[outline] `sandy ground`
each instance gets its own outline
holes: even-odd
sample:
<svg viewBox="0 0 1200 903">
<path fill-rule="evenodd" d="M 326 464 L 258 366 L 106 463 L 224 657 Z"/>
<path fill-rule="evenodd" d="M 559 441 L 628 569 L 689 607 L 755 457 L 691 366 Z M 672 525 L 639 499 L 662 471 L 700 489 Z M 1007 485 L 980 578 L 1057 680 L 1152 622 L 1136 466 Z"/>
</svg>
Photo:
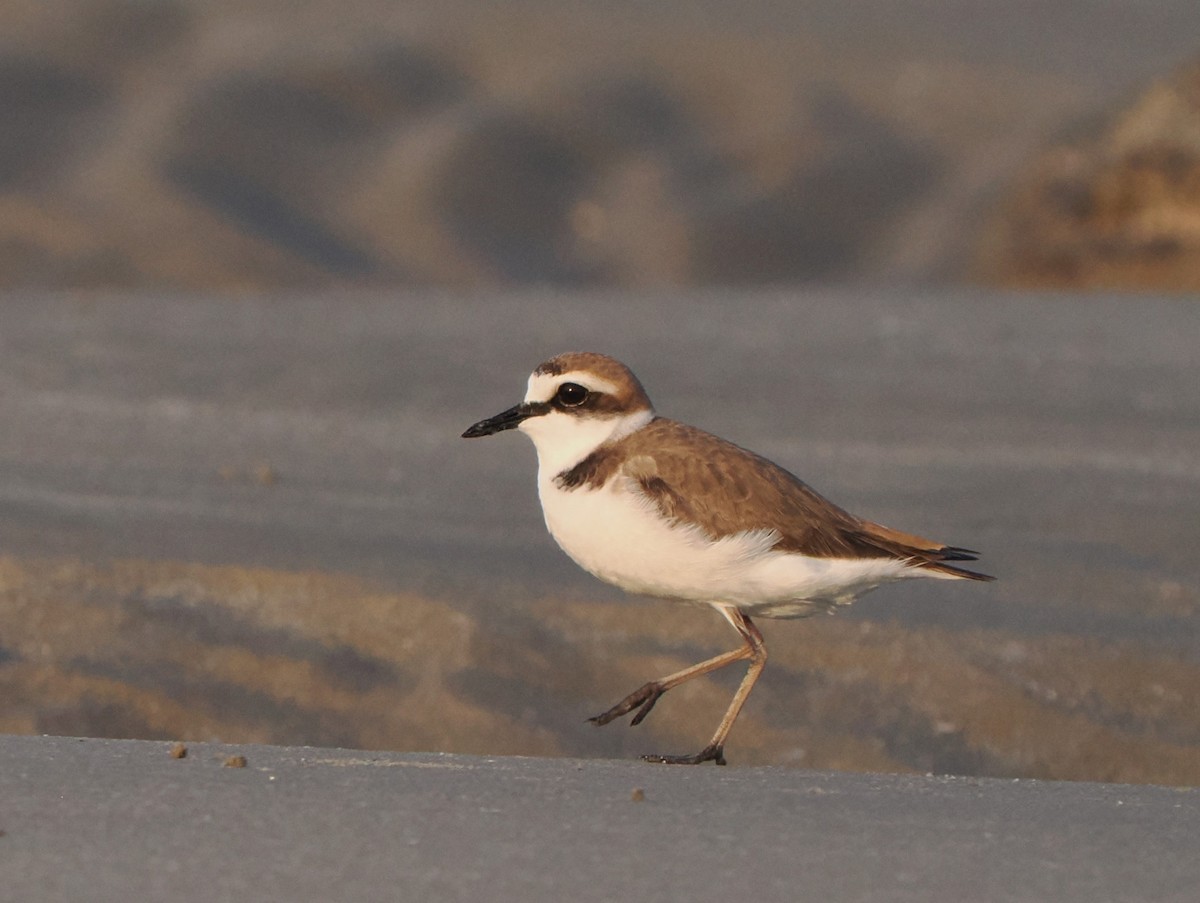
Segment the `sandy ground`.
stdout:
<svg viewBox="0 0 1200 903">
<path fill-rule="evenodd" d="M 721 901 L 730 899 L 937 903 L 1023 901 L 1183 903 L 1194 900 L 1200 869 L 1193 850 L 1200 823 L 1200 798 L 1196 790 L 981 779 L 837 774 L 775 769 L 675 769 L 625 762 L 367 753 L 333 749 L 190 744 L 184 758 L 173 758 L 169 743 L 0 737 L 0 878 L 12 899 L 121 901 L 133 898 L 190 901 L 277 900 L 594 901 L 619 899 Z M 226 765 L 240 755 L 244 767 Z"/>
<path fill-rule="evenodd" d="M 618 354 L 636 367 L 660 409 L 768 454 L 841 503 L 878 521 L 983 550 L 994 585 L 919 584 L 883 589 L 836 618 L 764 625 L 773 658 L 729 746 L 732 764 L 1200 784 L 1197 539 L 1198 321 L 1184 305 L 1147 298 L 812 292 L 679 295 L 336 296 L 239 301 L 9 296 L 0 310 L 0 731 L 594 758 L 692 750 L 706 739 L 738 677 L 734 672 L 675 691 L 638 730 L 583 723 L 643 681 L 728 647 L 732 636 L 707 611 L 621 597 L 574 568 L 545 536 L 533 491 L 533 452 L 519 435 L 465 443 L 462 428 L 518 399 L 528 368 L 556 351 L 585 346 Z"/>
</svg>

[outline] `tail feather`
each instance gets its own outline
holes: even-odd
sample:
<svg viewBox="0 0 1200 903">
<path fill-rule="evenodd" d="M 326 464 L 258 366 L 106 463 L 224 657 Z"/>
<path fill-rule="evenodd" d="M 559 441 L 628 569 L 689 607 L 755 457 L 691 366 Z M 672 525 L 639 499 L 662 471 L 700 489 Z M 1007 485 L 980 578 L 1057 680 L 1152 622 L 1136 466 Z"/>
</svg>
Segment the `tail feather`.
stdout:
<svg viewBox="0 0 1200 903">
<path fill-rule="evenodd" d="M 951 565 L 938 560 L 923 560 L 917 559 L 914 563 L 918 568 L 935 572 L 943 575 L 972 580 L 989 582 L 996 580 L 994 576 Z M 962 560 L 960 559 L 948 559 L 952 560 Z"/>
<path fill-rule="evenodd" d="M 951 546 L 932 541 L 914 534 L 910 534 L 865 521 L 861 524 L 865 534 L 881 547 L 898 556 L 909 559 L 914 567 L 935 572 L 943 576 L 991 582 L 995 577 L 945 563 L 960 561 L 973 561 L 979 558 L 980 553 L 964 547 Z"/>
</svg>

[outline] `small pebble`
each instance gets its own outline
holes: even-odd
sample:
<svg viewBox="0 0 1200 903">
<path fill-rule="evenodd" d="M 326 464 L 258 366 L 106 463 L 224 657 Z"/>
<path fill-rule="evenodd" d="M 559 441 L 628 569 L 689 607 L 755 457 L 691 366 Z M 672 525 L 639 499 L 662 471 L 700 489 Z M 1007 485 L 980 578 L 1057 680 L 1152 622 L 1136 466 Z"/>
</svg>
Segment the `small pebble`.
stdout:
<svg viewBox="0 0 1200 903">
<path fill-rule="evenodd" d="M 643 789 L 639 787 L 640 788 L 634 788 L 631 795 L 631 801 L 636 802 L 641 802 L 645 800 L 645 793 Z"/>
<path fill-rule="evenodd" d="M 181 742 L 175 742 L 170 749 L 170 757 L 177 759 L 182 759 L 186 757 L 188 752 L 186 745 Z"/>
<path fill-rule="evenodd" d="M 245 756 L 239 755 L 234 755 L 226 758 L 223 763 L 224 767 L 237 768 L 243 768 L 247 766 L 247 760 Z"/>
</svg>

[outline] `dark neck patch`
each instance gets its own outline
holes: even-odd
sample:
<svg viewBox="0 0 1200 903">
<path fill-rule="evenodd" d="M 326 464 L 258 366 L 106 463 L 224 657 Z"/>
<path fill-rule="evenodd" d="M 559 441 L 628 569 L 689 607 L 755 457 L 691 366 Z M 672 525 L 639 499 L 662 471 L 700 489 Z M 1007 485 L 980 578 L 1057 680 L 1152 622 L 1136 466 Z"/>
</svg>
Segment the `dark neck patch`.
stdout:
<svg viewBox="0 0 1200 903">
<path fill-rule="evenodd" d="M 561 489 L 569 491 L 583 487 L 594 489 L 602 487 L 618 468 L 620 463 L 620 455 L 612 446 L 601 446 L 572 467 L 561 472 L 555 476 L 554 483 Z"/>
</svg>

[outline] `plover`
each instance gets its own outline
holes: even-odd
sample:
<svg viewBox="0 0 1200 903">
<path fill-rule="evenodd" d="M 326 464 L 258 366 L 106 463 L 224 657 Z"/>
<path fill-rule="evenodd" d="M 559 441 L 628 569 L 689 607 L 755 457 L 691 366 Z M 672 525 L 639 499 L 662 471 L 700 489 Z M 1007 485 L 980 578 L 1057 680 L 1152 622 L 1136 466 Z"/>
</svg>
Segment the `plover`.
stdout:
<svg viewBox="0 0 1200 903">
<path fill-rule="evenodd" d="M 694 756 L 648 755 L 647 761 L 676 764 L 725 763 L 724 747 L 732 726 L 768 659 L 763 638 L 752 617 L 797 618 L 832 610 L 885 583 L 913 577 L 990 580 L 990 576 L 964 569 L 953 562 L 976 560 L 978 553 L 881 526 L 845 512 L 778 465 L 705 431 L 657 415 L 636 375 L 621 362 L 596 352 L 562 353 L 538 366 L 531 374 L 523 402 L 467 428 L 464 438 L 482 437 L 515 428 L 532 438 L 538 457 L 538 489 L 546 525 L 559 546 L 586 571 L 629 592 L 714 606 L 730 623 L 744 641 L 741 647 L 644 685 L 590 721 L 601 726 L 635 710 L 631 724 L 640 724 L 666 690 L 742 659 L 750 665 L 710 743 Z"/>
</svg>

